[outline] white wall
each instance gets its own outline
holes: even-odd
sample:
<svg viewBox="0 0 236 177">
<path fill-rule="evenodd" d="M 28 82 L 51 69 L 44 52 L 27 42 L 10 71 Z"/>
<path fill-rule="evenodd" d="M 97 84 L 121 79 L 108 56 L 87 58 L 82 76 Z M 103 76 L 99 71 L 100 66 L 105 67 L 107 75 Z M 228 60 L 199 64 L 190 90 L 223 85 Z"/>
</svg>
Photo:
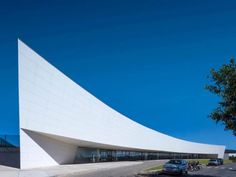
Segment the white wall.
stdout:
<svg viewBox="0 0 236 177">
<path fill-rule="evenodd" d="M 231 157 L 236 157 L 236 153 L 229 153 L 228 156 Z"/>
<path fill-rule="evenodd" d="M 120 147 L 146 150 L 161 151 L 167 151 L 189 153 L 214 154 L 218 154 L 219 157 L 223 157 L 225 147 L 221 146 L 209 145 L 190 142 L 174 138 L 145 127 L 135 122 L 119 113 L 103 103 L 71 80 L 23 43 L 18 40 L 19 70 L 19 96 L 20 118 L 20 129 L 29 130 L 37 132 L 42 132 L 47 134 L 70 138 L 77 140 L 81 140 Z M 60 163 L 53 160 L 50 155 L 46 155 L 43 149 L 38 147 L 38 144 L 21 130 L 21 168 L 54 165 Z M 36 159 L 30 156 L 39 152 L 45 155 Z"/>
<path fill-rule="evenodd" d="M 46 166 L 52 166 L 60 164 L 70 164 L 74 162 L 74 159 L 76 154 L 77 146 L 75 145 L 66 143 L 62 141 L 59 141 L 49 137 L 41 135 L 32 131 L 25 130 L 21 129 L 20 132 L 20 136 L 21 156 L 20 161 L 21 167 L 22 169 L 26 168 L 30 168 Z"/>
</svg>

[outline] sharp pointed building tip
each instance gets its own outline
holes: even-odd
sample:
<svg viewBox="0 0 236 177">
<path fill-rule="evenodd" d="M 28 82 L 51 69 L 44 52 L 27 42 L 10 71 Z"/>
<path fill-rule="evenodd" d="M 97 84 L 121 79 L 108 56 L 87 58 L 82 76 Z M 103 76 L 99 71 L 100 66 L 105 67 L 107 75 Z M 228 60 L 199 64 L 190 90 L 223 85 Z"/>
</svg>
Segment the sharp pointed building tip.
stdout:
<svg viewBox="0 0 236 177">
<path fill-rule="evenodd" d="M 18 45 L 20 43 L 22 43 L 22 40 L 19 38 L 17 38 Z"/>
<path fill-rule="evenodd" d="M 19 38 L 17 38 L 17 43 L 19 48 L 19 46 L 24 46 L 31 49 L 27 44 L 28 43 L 26 43 Z"/>
<path fill-rule="evenodd" d="M 17 38 L 17 42 L 18 50 L 20 51 L 25 50 L 29 50 L 29 49 L 33 51 L 28 45 L 19 38 Z"/>
<path fill-rule="evenodd" d="M 27 45 L 19 38 L 17 38 L 17 41 L 18 45 L 22 44 Z"/>
</svg>

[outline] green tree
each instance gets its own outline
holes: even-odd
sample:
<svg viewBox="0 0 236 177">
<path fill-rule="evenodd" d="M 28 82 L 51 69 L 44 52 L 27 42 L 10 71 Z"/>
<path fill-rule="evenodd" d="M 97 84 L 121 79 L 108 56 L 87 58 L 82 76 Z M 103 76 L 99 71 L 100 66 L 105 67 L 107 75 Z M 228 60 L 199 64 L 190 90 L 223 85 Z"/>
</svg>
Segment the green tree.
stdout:
<svg viewBox="0 0 236 177">
<path fill-rule="evenodd" d="M 210 79 L 210 83 L 206 86 L 206 89 L 220 97 L 220 100 L 216 109 L 211 112 L 210 117 L 211 118 L 217 122 L 221 122 L 225 125 L 225 130 L 232 130 L 234 135 L 236 136 L 236 65 L 234 59 L 230 59 L 230 60 L 229 64 L 222 65 L 219 70 L 211 69 L 210 73 L 212 73 L 207 77 Z"/>
</svg>

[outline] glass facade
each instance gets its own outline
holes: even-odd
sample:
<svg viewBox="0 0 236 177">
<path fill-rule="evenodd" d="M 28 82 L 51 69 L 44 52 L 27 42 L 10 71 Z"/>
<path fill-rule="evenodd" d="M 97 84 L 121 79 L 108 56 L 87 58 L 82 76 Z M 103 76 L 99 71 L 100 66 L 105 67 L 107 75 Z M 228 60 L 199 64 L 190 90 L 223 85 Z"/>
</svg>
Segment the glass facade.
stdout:
<svg viewBox="0 0 236 177">
<path fill-rule="evenodd" d="M 19 147 L 19 135 L 0 135 L 0 147 L 10 147 L 8 148 L 13 147 Z"/>
<path fill-rule="evenodd" d="M 126 161 L 147 160 L 168 159 L 202 159 L 217 158 L 217 155 L 207 154 L 192 154 L 182 153 L 162 152 L 154 152 L 140 151 L 120 150 L 99 149 L 94 148 L 78 147 L 74 163 L 92 163 L 99 162 L 120 161 Z"/>
<path fill-rule="evenodd" d="M 0 153 L 7 153 L 12 152 L 10 153 L 14 152 L 19 153 L 20 151 L 19 139 L 19 135 L 0 135 Z"/>
</svg>

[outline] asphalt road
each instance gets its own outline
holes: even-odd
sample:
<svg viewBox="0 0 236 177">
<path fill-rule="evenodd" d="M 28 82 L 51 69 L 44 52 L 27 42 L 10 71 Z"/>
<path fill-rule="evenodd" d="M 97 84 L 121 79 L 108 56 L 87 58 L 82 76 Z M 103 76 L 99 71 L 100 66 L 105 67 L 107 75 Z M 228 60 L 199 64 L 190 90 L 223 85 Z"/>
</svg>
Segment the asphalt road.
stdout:
<svg viewBox="0 0 236 177">
<path fill-rule="evenodd" d="M 136 165 L 121 167 L 109 169 L 101 170 L 94 171 L 89 173 L 89 172 L 85 174 L 71 175 L 68 176 L 68 175 L 65 177 L 137 177 L 137 174 L 143 170 L 153 167 L 158 166 L 164 164 L 167 160 L 156 160 L 151 161 L 143 161 L 143 163 Z"/>
<path fill-rule="evenodd" d="M 201 171 L 194 172 L 189 174 L 189 176 L 196 177 L 236 177 L 236 163 L 231 164 L 225 165 L 214 167 L 206 167 L 200 170 Z"/>
<path fill-rule="evenodd" d="M 103 170 L 82 175 L 78 175 L 70 176 L 71 177 L 152 177 L 156 176 L 163 177 L 168 177 L 168 175 L 162 175 L 158 174 L 154 175 L 147 175 L 141 176 L 137 175 L 139 172 L 145 169 L 155 166 L 155 162 L 149 162 L 147 161 L 142 164 L 133 166 L 124 167 L 107 170 Z M 187 175 L 183 175 L 183 177 L 236 177 L 236 163 L 232 164 L 224 165 L 221 166 L 215 167 L 204 167 L 199 171 L 193 172 L 189 172 L 189 174 Z"/>
</svg>

